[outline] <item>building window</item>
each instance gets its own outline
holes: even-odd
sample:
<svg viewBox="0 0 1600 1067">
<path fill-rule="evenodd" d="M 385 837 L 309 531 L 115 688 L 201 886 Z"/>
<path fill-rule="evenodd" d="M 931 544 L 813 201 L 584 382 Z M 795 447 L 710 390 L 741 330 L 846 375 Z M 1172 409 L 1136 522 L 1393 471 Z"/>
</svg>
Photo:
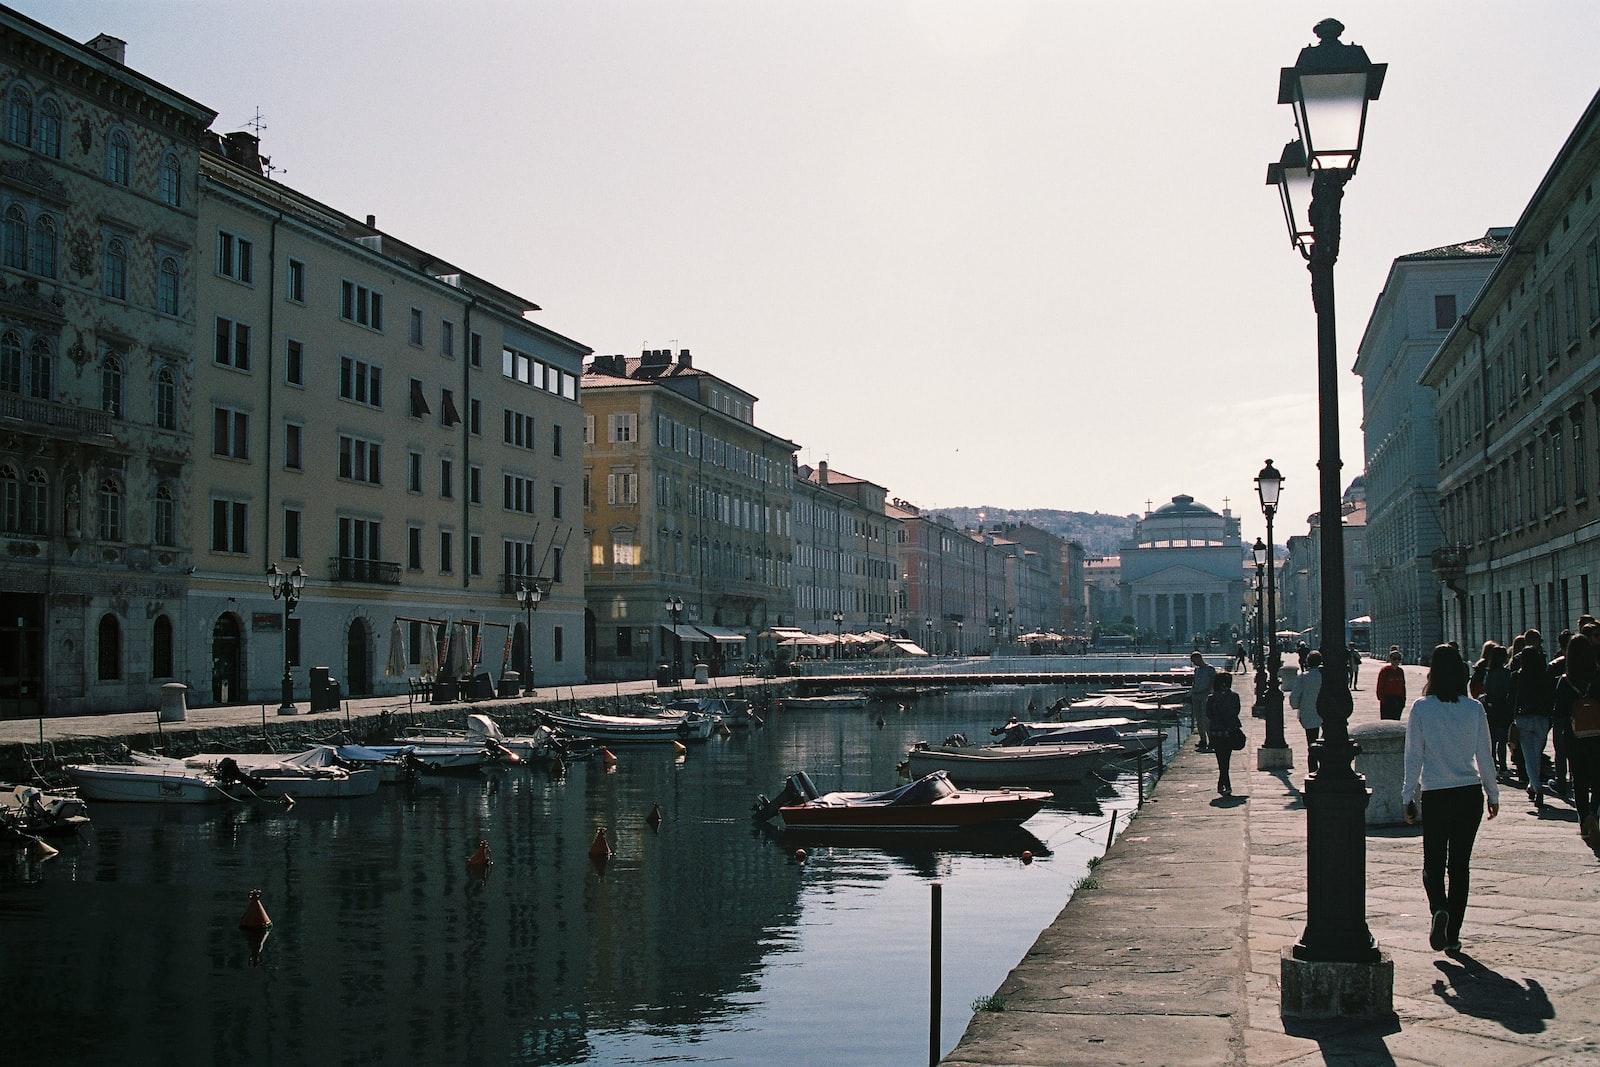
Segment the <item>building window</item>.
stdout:
<svg viewBox="0 0 1600 1067">
<path fill-rule="evenodd" d="M 220 457 L 249 460 L 249 414 L 219 407 L 213 409 L 213 455 Z"/>
<path fill-rule="evenodd" d="M 409 402 L 411 417 L 419 419 L 431 413 L 431 409 L 426 400 L 422 380 L 413 377 L 410 381 Z"/>
<path fill-rule="evenodd" d="M 107 241 L 104 248 L 102 264 L 102 292 L 108 299 L 125 300 L 127 296 L 127 257 L 126 244 L 121 238 L 113 237 Z"/>
<path fill-rule="evenodd" d="M 1588 458 L 1585 452 L 1583 437 L 1583 411 L 1579 409 L 1571 412 L 1569 420 L 1571 433 L 1571 450 L 1574 474 L 1574 497 L 1576 501 L 1584 501 L 1588 494 L 1588 477 L 1587 472 Z"/>
<path fill-rule="evenodd" d="M 553 546 L 551 551 L 552 569 L 552 583 L 559 584 L 563 582 L 564 550 L 561 546 Z"/>
<path fill-rule="evenodd" d="M 552 455 L 558 458 L 563 456 L 563 437 L 562 426 L 559 424 L 553 424 L 552 429 Z"/>
<path fill-rule="evenodd" d="M 251 329 L 249 325 L 226 318 L 217 317 L 214 338 L 214 362 L 221 366 L 229 366 L 241 371 L 248 371 L 250 367 L 250 347 Z"/>
<path fill-rule="evenodd" d="M 559 521 L 563 519 L 563 497 L 562 486 L 558 485 L 552 486 L 552 519 Z"/>
<path fill-rule="evenodd" d="M 409 310 L 408 329 L 408 341 L 411 345 L 419 347 L 423 346 L 423 312 L 421 308 L 411 306 Z"/>
<path fill-rule="evenodd" d="M 176 378 L 171 368 L 162 368 L 158 373 L 156 385 L 156 423 L 160 430 L 174 431 L 178 430 L 178 412 Z"/>
<path fill-rule="evenodd" d="M 453 461 L 444 457 L 440 461 L 439 475 L 440 483 L 440 498 L 445 499 L 453 499 Z"/>
<path fill-rule="evenodd" d="M 608 476 L 608 503 L 615 505 L 631 505 L 637 503 L 637 476 L 631 471 L 611 472 Z"/>
<path fill-rule="evenodd" d="M 341 357 L 340 382 L 340 398 L 375 408 L 382 408 L 381 388 L 382 384 L 382 371 L 380 367 L 351 357 Z"/>
<path fill-rule="evenodd" d="M 33 97 L 21 83 L 12 85 L 8 98 L 6 135 L 8 141 L 23 147 L 31 146 L 33 128 Z"/>
<path fill-rule="evenodd" d="M 46 100 L 41 102 L 38 110 L 36 148 L 40 153 L 54 159 L 61 159 L 61 112 L 53 101 Z"/>
<path fill-rule="evenodd" d="M 172 623 L 166 615 L 160 615 L 155 618 L 152 629 L 151 648 L 151 673 L 154 678 L 174 678 L 174 644 Z"/>
<path fill-rule="evenodd" d="M 382 294 L 350 281 L 341 281 L 341 318 L 378 331 L 382 332 Z"/>
<path fill-rule="evenodd" d="M 48 533 L 49 498 L 47 481 L 42 471 L 35 469 L 30 471 L 23 487 L 21 516 L 22 532 L 38 535 Z"/>
<path fill-rule="evenodd" d="M 25 270 L 27 263 L 27 221 L 21 206 L 13 205 L 6 209 L 3 222 L 0 226 L 0 264 L 15 270 Z"/>
<path fill-rule="evenodd" d="M 1580 311 L 1578 299 L 1578 285 L 1575 265 L 1569 265 L 1564 273 L 1563 284 L 1566 307 L 1566 324 L 1569 343 L 1579 340 L 1580 318 Z"/>
<path fill-rule="evenodd" d="M 36 274 L 53 279 L 57 277 L 58 266 L 56 222 L 51 215 L 42 213 L 35 217 L 30 244 L 32 271 Z"/>
<path fill-rule="evenodd" d="M 534 416 L 506 408 L 503 413 L 504 417 L 503 439 L 505 444 L 531 451 L 535 449 Z"/>
<path fill-rule="evenodd" d="M 176 503 L 174 493 L 169 485 L 163 483 L 157 487 L 153 502 L 152 521 L 153 541 L 158 547 L 176 547 Z"/>
<path fill-rule="evenodd" d="M 453 533 L 449 531 L 439 531 L 439 570 L 441 574 L 453 574 Z"/>
<path fill-rule="evenodd" d="M 622 658 L 628 658 L 632 656 L 632 631 L 630 627 L 620 626 L 616 628 L 616 639 L 617 657 Z"/>
<path fill-rule="evenodd" d="M 419 572 L 423 569 L 422 546 L 423 531 L 420 527 L 410 526 L 407 530 L 407 570 L 414 572 Z"/>
<path fill-rule="evenodd" d="M 303 426 L 289 422 L 285 427 L 285 454 L 284 459 L 285 469 L 299 471 L 303 470 Z"/>
<path fill-rule="evenodd" d="M 219 230 L 217 236 L 217 253 L 216 272 L 220 275 L 246 284 L 253 283 L 253 242 L 226 231 Z"/>
<path fill-rule="evenodd" d="M 1591 323 L 1600 320 L 1600 239 L 1591 239 L 1586 248 L 1586 272 L 1588 292 L 1588 312 Z"/>
<path fill-rule="evenodd" d="M 407 487 L 409 492 L 422 493 L 422 464 L 423 458 L 420 452 L 413 451 L 408 454 L 408 470 Z"/>
<path fill-rule="evenodd" d="M 120 542 L 125 538 L 124 521 L 124 498 L 122 484 L 116 477 L 107 477 L 99 485 L 99 538 L 103 541 Z"/>
<path fill-rule="evenodd" d="M 111 132 L 108 139 L 106 176 L 109 181 L 122 186 L 129 186 L 131 181 L 131 146 L 127 135 L 119 130 Z"/>
<path fill-rule="evenodd" d="M 212 505 L 211 551 L 219 553 L 246 554 L 248 550 L 248 506 L 246 502 L 214 497 Z"/>
<path fill-rule="evenodd" d="M 469 365 L 475 368 L 480 368 L 482 361 L 482 335 L 475 332 L 470 332 L 468 341 Z"/>
<path fill-rule="evenodd" d="M 481 436 L 481 400 L 472 397 L 468 402 L 469 411 L 468 418 L 468 425 L 469 433 L 474 436 Z"/>
<path fill-rule="evenodd" d="M 563 661 L 564 655 L 564 634 L 563 627 L 558 625 L 553 628 L 552 633 L 552 644 L 553 660 L 558 663 Z"/>
<path fill-rule="evenodd" d="M 109 613 L 101 617 L 97 629 L 97 680 L 104 682 L 118 681 L 121 677 L 121 660 L 120 651 L 121 629 L 115 616 Z"/>
<path fill-rule="evenodd" d="M 637 416 L 633 412 L 608 415 L 608 440 L 617 443 L 628 443 L 634 441 L 637 436 Z"/>
<path fill-rule="evenodd" d="M 454 323 L 449 320 L 441 320 L 440 353 L 444 357 L 453 359 L 455 355 L 454 346 Z"/>
<path fill-rule="evenodd" d="M 446 427 L 451 427 L 460 423 L 461 419 L 453 399 L 453 391 L 449 389 L 441 389 L 441 424 Z"/>
<path fill-rule="evenodd" d="M 482 467 L 475 465 L 469 467 L 469 477 L 468 498 L 470 503 L 477 505 L 482 505 Z"/>
<path fill-rule="evenodd" d="M 481 535 L 474 534 L 469 537 L 469 548 L 468 571 L 471 576 L 482 576 L 482 540 Z"/>
<path fill-rule="evenodd" d="M 533 479 L 506 473 L 503 477 L 503 508 L 508 511 L 532 515 L 535 511 L 534 486 Z"/>
<path fill-rule="evenodd" d="M 168 152 L 163 155 L 159 166 L 158 181 L 158 192 L 162 202 L 169 206 L 176 207 L 181 206 L 182 198 L 182 171 L 180 162 L 174 153 Z"/>
<path fill-rule="evenodd" d="M 376 485 L 381 484 L 381 444 L 348 435 L 340 435 L 338 439 L 338 478 Z"/>
<path fill-rule="evenodd" d="M 283 534 L 283 549 L 285 557 L 291 559 L 302 558 L 303 551 L 302 544 L 302 536 L 303 516 L 301 511 L 297 509 L 285 509 L 284 513 Z"/>
<path fill-rule="evenodd" d="M 306 279 L 306 264 L 298 259 L 288 258 L 285 298 L 295 303 L 304 305 L 305 301 Z"/>
<path fill-rule="evenodd" d="M 304 386 L 304 346 L 302 341 L 291 339 L 286 342 L 285 361 L 285 380 L 287 384 L 298 386 Z"/>
<path fill-rule="evenodd" d="M 123 365 L 118 353 L 107 349 L 102 355 L 101 378 L 101 410 L 114 418 L 122 418 L 125 412 L 125 378 Z"/>
<path fill-rule="evenodd" d="M 1448 330 L 1453 326 L 1457 318 L 1455 294 L 1436 294 L 1434 299 L 1435 329 Z"/>
<path fill-rule="evenodd" d="M 0 531 L 8 533 L 21 533 L 21 486 L 16 470 L 8 465 L 0 466 Z"/>
<path fill-rule="evenodd" d="M 179 315 L 180 283 L 180 274 L 177 258 L 170 256 L 162 257 L 158 270 L 157 285 L 157 309 L 160 313 L 172 316 Z"/>
</svg>

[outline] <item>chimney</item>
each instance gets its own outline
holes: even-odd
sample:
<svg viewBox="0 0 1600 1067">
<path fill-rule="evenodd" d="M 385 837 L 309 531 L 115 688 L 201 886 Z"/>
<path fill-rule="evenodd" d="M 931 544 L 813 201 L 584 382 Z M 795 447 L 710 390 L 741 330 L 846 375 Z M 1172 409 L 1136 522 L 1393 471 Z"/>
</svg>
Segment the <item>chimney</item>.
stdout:
<svg viewBox="0 0 1600 1067">
<path fill-rule="evenodd" d="M 237 131 L 223 136 L 225 145 L 224 154 L 230 160 L 259 174 L 263 172 L 261 158 L 258 151 L 258 137 L 246 131 Z"/>
<path fill-rule="evenodd" d="M 108 59 L 121 65 L 125 65 L 126 42 L 111 35 L 102 33 L 86 43 L 86 46 Z"/>
<path fill-rule="evenodd" d="M 692 363 L 690 349 L 684 348 L 679 351 L 677 360 L 680 366 L 685 369 L 692 369 Z"/>
<path fill-rule="evenodd" d="M 827 460 L 822 460 L 817 464 L 818 486 L 826 486 L 829 484 L 829 470 Z"/>
<path fill-rule="evenodd" d="M 650 349 L 642 351 L 641 368 L 657 369 L 664 368 L 670 365 L 670 351 L 661 349 Z"/>
<path fill-rule="evenodd" d="M 376 229 L 376 218 L 374 214 L 369 214 L 366 216 L 365 225 L 370 229 Z"/>
</svg>

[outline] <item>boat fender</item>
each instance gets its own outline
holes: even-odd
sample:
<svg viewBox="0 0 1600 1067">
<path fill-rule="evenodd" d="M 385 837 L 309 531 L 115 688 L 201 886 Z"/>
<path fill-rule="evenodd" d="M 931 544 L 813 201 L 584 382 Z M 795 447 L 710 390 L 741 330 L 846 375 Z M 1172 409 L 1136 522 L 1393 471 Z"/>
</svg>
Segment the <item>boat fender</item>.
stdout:
<svg viewBox="0 0 1600 1067">
<path fill-rule="evenodd" d="M 797 849 L 794 854 L 794 859 L 797 864 L 804 865 L 808 858 L 806 850 L 802 849 Z"/>
<path fill-rule="evenodd" d="M 603 764 L 607 767 L 614 767 L 617 763 L 617 757 L 608 749 L 601 750 Z"/>
<path fill-rule="evenodd" d="M 681 742 L 674 740 L 672 743 L 675 755 L 680 758 L 686 755 L 688 749 Z"/>
<path fill-rule="evenodd" d="M 257 929 L 265 929 L 272 926 L 272 921 L 265 911 L 264 907 L 261 902 L 262 891 L 258 889 L 252 889 L 249 894 L 249 898 L 246 910 L 239 923 L 240 928 L 248 930 Z"/>
<path fill-rule="evenodd" d="M 663 818 L 660 806 L 657 801 L 652 807 L 646 818 L 647 824 L 653 829 L 659 829 Z"/>
<path fill-rule="evenodd" d="M 486 840 L 480 839 L 477 844 L 477 848 L 467 859 L 468 866 L 477 869 L 486 868 L 490 862 L 490 851 Z"/>
</svg>

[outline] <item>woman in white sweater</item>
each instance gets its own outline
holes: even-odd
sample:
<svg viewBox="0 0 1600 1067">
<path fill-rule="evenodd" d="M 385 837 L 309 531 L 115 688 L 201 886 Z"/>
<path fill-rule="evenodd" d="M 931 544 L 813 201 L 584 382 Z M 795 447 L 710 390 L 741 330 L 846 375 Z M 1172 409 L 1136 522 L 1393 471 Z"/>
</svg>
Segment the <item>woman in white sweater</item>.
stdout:
<svg viewBox="0 0 1600 1067">
<path fill-rule="evenodd" d="M 1416 822 L 1419 796 L 1425 818 L 1423 838 L 1423 881 L 1431 914 L 1430 945 L 1434 950 L 1457 951 L 1469 891 L 1471 851 L 1486 805 L 1489 819 L 1496 818 L 1500 802 L 1487 718 L 1480 703 L 1467 695 L 1469 672 L 1455 647 L 1441 644 L 1434 650 L 1423 697 L 1412 704 L 1406 726 L 1405 767 L 1402 794 L 1407 824 Z"/>
</svg>

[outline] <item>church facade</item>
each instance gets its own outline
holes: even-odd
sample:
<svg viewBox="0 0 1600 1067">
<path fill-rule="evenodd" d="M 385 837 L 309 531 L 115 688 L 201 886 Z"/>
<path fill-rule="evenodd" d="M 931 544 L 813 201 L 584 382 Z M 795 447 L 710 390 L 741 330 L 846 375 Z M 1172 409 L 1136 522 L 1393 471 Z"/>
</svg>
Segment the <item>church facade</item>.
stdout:
<svg viewBox="0 0 1600 1067">
<path fill-rule="evenodd" d="M 1135 527 L 1133 537 L 1123 544 L 1120 555 L 1122 602 L 1143 634 L 1178 644 L 1189 643 L 1223 625 L 1237 625 L 1244 598 L 1245 556 L 1238 520 L 1226 507 L 1220 514 L 1185 495 L 1177 495 L 1166 505 L 1147 512 Z"/>
</svg>

